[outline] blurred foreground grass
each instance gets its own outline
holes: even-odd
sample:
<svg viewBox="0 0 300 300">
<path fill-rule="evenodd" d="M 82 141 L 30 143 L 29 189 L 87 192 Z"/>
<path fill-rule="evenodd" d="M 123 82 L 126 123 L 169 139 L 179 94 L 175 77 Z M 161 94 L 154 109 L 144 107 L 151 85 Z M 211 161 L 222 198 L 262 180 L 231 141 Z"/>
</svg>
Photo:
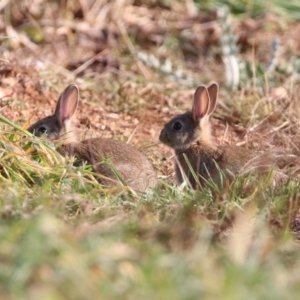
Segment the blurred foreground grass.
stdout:
<svg viewBox="0 0 300 300">
<path fill-rule="evenodd" d="M 48 144 L 31 136 L 15 125 L 2 119 L 0 135 L 0 187 L 0 299 L 146 299 L 298 299 L 300 291 L 300 256 L 296 230 L 300 230 L 297 217 L 299 204 L 299 181 L 289 182 L 279 191 L 273 191 L 268 182 L 257 182 L 255 178 L 239 178 L 229 187 L 223 190 L 195 192 L 186 188 L 170 186 L 165 179 L 161 179 L 159 188 L 145 195 L 131 195 L 126 188 L 102 188 L 96 181 L 89 167 L 73 168 L 72 162 L 63 158 Z M 221 4 L 229 5 L 232 14 L 247 13 L 252 17 L 266 12 L 267 4 L 260 1 L 195 1 L 200 8 L 212 9 Z M 239 125 L 246 118 L 248 124 L 252 120 L 259 123 L 263 109 L 251 107 L 258 96 L 249 95 L 251 113 L 241 108 L 237 115 Z M 293 18 L 298 19 L 297 1 L 274 1 L 272 9 L 285 12 Z M 240 96 L 235 103 L 231 100 L 230 117 L 241 105 Z M 138 83 L 137 76 L 130 68 L 128 78 Z M 169 1 L 160 1 L 167 5 Z"/>
<path fill-rule="evenodd" d="M 289 223 L 299 196 L 298 183 L 289 182 L 280 193 L 275 193 L 266 186 L 257 185 L 247 196 L 243 196 L 244 181 L 237 180 L 229 189 L 212 193 L 208 190 L 196 193 L 187 189 L 174 188 L 162 182 L 160 190 L 144 195 L 131 195 L 124 189 L 103 189 L 93 178 L 89 168 L 74 168 L 49 146 L 11 124 L 14 128 L 2 127 L 1 135 L 0 256 L 0 299 L 201 299 L 296 299 L 300 291 L 300 276 L 298 271 L 300 266 L 299 247 L 290 229 Z"/>
</svg>

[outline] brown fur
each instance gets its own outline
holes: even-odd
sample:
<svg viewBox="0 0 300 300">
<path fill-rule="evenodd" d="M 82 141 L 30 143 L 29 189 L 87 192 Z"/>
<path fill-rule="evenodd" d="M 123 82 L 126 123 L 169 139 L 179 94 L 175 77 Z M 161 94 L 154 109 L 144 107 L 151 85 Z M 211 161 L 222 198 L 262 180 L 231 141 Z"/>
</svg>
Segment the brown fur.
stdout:
<svg viewBox="0 0 300 300">
<path fill-rule="evenodd" d="M 160 134 L 160 141 L 175 150 L 175 174 L 177 184 L 181 184 L 186 178 L 191 186 L 195 189 L 199 188 L 197 182 L 198 180 L 202 186 L 210 179 L 220 186 L 222 178 L 232 179 L 234 176 L 247 173 L 257 172 L 260 174 L 266 174 L 273 168 L 275 169 L 274 181 L 282 181 L 282 177 L 286 178 L 281 172 L 277 172 L 277 166 L 281 167 L 285 163 L 291 162 L 296 157 L 292 155 L 288 158 L 286 153 L 274 152 L 264 152 L 260 153 L 247 149 L 233 145 L 228 145 L 218 146 L 213 143 L 211 137 L 209 117 L 216 107 L 216 103 L 218 90 L 218 86 L 215 82 L 207 88 L 203 86 L 198 87 L 194 96 L 194 102 L 192 111 L 177 116 L 172 119 L 165 125 Z M 187 159 L 197 176 L 197 181 L 190 170 Z"/>
<path fill-rule="evenodd" d="M 113 139 L 95 138 L 82 141 L 79 143 L 70 143 L 59 147 L 57 151 L 64 156 L 73 156 L 79 159 L 74 164 L 78 166 L 86 162 L 93 166 L 93 170 L 100 175 L 99 180 L 103 185 L 108 186 L 115 185 L 120 183 L 117 177 L 119 175 L 125 183 L 137 191 L 145 191 L 147 188 L 156 186 L 156 177 L 155 172 L 151 164 L 141 152 L 129 145 Z M 108 163 L 101 163 L 106 159 Z M 118 174 L 114 174 L 114 168 Z"/>
<path fill-rule="evenodd" d="M 156 173 L 152 165 L 145 155 L 133 147 L 125 143 L 116 140 L 100 138 L 89 139 L 78 142 L 76 133 L 76 129 L 71 120 L 72 117 L 76 111 L 78 103 L 78 87 L 70 84 L 60 96 L 55 112 L 53 116 L 49 116 L 37 122 L 29 127 L 28 131 L 38 136 L 46 134 L 49 139 L 61 143 L 57 151 L 64 156 L 74 156 L 76 159 L 75 165 L 80 165 L 87 163 L 93 166 L 93 171 L 99 174 L 99 181 L 106 186 L 117 185 L 121 183 L 118 179 L 118 175 L 128 185 L 136 191 L 145 191 L 149 188 L 154 188 L 157 182 Z M 102 163 L 105 159 L 109 163 Z"/>
</svg>

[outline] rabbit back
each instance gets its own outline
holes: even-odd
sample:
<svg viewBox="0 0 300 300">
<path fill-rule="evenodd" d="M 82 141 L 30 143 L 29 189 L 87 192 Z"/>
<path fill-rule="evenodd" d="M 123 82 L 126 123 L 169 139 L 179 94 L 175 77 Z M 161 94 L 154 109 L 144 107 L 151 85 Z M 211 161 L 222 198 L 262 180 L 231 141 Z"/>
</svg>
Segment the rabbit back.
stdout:
<svg viewBox="0 0 300 300">
<path fill-rule="evenodd" d="M 127 144 L 117 140 L 100 138 L 85 139 L 79 143 L 71 143 L 58 147 L 58 152 L 64 156 L 75 156 L 77 159 L 77 165 L 87 162 L 93 166 L 93 170 L 100 175 L 99 180 L 104 186 L 118 185 L 120 182 L 114 170 L 116 171 L 125 182 L 128 185 L 137 191 L 144 191 L 155 186 L 157 182 L 156 173 L 151 163 L 145 155 L 135 148 Z M 102 163 L 104 159 L 108 163 Z"/>
<path fill-rule="evenodd" d="M 240 172 L 244 164 L 253 157 L 253 153 L 250 151 L 243 151 L 243 155 L 241 156 L 236 155 L 238 150 L 236 147 L 228 146 L 230 147 L 203 147 L 203 145 L 196 144 L 192 146 L 185 151 L 175 151 L 175 175 L 177 184 L 181 184 L 186 178 L 194 189 L 197 189 L 198 180 L 202 187 L 209 180 L 211 180 L 219 186 L 221 185 L 224 178 L 231 179 Z M 193 174 L 191 168 L 192 168 L 195 174 Z"/>
<path fill-rule="evenodd" d="M 286 165 L 295 161 L 296 156 L 293 155 L 287 159 L 286 154 L 271 151 L 257 152 L 253 150 L 247 149 L 234 145 L 221 145 L 215 148 L 203 148 L 203 146 L 196 145 L 183 152 L 176 151 L 175 168 L 176 181 L 179 185 L 184 181 L 184 177 L 186 178 L 194 189 L 197 189 L 197 183 L 186 161 L 185 157 L 187 158 L 194 170 L 201 185 L 205 185 L 207 180 L 211 180 L 219 186 L 222 185 L 222 181 L 225 179 L 231 181 L 235 176 L 255 173 L 259 175 L 259 176 L 268 174 L 273 168 L 274 180 L 277 181 L 277 177 L 281 182 L 282 178 L 281 173 L 279 170 L 283 165 L 282 161 L 285 160 Z"/>
</svg>

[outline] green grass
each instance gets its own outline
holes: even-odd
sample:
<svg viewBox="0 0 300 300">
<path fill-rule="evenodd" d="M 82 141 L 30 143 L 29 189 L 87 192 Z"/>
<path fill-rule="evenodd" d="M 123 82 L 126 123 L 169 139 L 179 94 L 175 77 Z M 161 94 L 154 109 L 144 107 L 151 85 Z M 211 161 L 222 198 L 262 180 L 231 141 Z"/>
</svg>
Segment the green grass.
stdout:
<svg viewBox="0 0 300 300">
<path fill-rule="evenodd" d="M 244 17 L 246 15 L 252 17 L 256 17 L 263 14 L 268 13 L 275 13 L 287 19 L 299 20 L 300 16 L 299 10 L 300 4 L 297 0 L 288 1 L 277 0 L 269 2 L 265 1 L 253 0 L 207 0 L 203 1 L 199 0 L 194 0 L 195 5 L 201 10 L 212 10 L 224 6 L 228 7 L 233 15 Z"/>
<path fill-rule="evenodd" d="M 0 299 L 24 300 L 99 299 L 205 299 L 239 300 L 244 299 L 298 299 L 300 291 L 300 269 L 299 234 L 300 225 L 296 219 L 300 204 L 299 179 L 290 180 L 279 189 L 272 189 L 271 173 L 259 180 L 254 176 L 236 178 L 233 183 L 220 189 L 213 185 L 200 191 L 194 191 L 185 186 L 175 187 L 166 180 L 160 178 L 158 187 L 146 194 L 131 194 L 126 187 L 103 188 L 96 180 L 90 166 L 74 167 L 71 159 L 66 159 L 56 152 L 53 145 L 34 137 L 22 128 L 0 115 Z M 93 79 L 87 78 L 97 92 L 94 101 L 97 106 L 100 98 L 108 102 L 114 113 L 132 113 L 147 108 L 155 113 L 189 106 L 185 98 L 172 93 L 188 89 L 156 70 L 146 79 L 136 67 L 130 52 L 120 39 L 119 57 L 121 66 L 119 74 L 94 84 Z M 281 132 L 277 131 L 278 144 L 293 144 L 284 141 L 288 135 L 296 132 L 298 116 L 297 101 L 293 101 L 290 111 L 278 102 L 264 99 L 264 94 L 257 94 L 250 89 L 245 92 L 229 92 L 223 87 L 217 114 L 220 121 L 217 127 L 218 138 L 226 123 L 238 130 L 241 126 L 240 136 L 247 135 L 250 147 L 267 144 L 267 137 L 276 134 L 271 130 L 286 120 L 291 121 Z M 276 0 L 269 8 L 269 2 L 253 1 L 194 1 L 198 9 L 207 11 L 227 4 L 233 17 L 245 18 L 262 15 L 270 10 L 286 16 L 292 20 L 299 19 L 299 4 L 295 1 L 285 2 Z M 197 82 L 220 79 L 212 77 L 224 74 L 219 53 L 216 58 L 208 51 L 199 70 L 194 71 Z M 160 49 L 164 57 L 182 57 L 178 35 L 171 33 Z M 268 85 L 278 87 L 293 77 L 290 73 L 279 72 L 269 79 Z M 273 121 L 273 127 L 265 123 L 256 130 L 247 131 L 278 110 L 284 114 Z M 255 60 L 255 70 L 263 90 L 266 90 L 263 65 Z M 164 7 L 167 12 L 172 5 L 171 1 L 148 1 L 154 7 Z M 53 68 L 52 82 L 60 82 L 59 72 Z M 253 67 L 251 49 L 247 50 L 249 67 Z M 141 93 L 149 83 L 151 91 L 146 95 Z M 209 73 L 204 69 L 207 65 L 217 67 Z M 293 98 L 297 99 L 297 89 L 291 91 Z M 249 79 L 253 80 L 254 73 L 249 69 Z M 157 44 L 147 50 L 156 52 Z M 296 138 L 289 136 L 297 147 Z M 135 1 L 135 5 L 141 5 L 143 1 Z M 121 139 L 119 133 L 111 133 Z M 295 73 L 299 75 L 298 68 L 294 68 Z"/>
<path fill-rule="evenodd" d="M 290 218 L 299 195 L 297 182 L 290 182 L 277 194 L 265 184 L 251 185 L 251 178 L 237 179 L 231 186 L 216 194 L 207 189 L 198 193 L 187 188 L 179 189 L 162 183 L 159 189 L 145 195 L 133 196 L 123 190 L 104 189 L 92 179 L 89 168 L 74 168 L 50 147 L 43 142 L 15 128 L 12 134 L 6 126 L 1 133 L 1 148 L 0 243 L 0 293 L 1 299 L 203 299 L 296 299 L 300 291 L 300 278 L 299 274 L 300 260 L 298 247 L 289 227 Z M 247 188 L 248 194 L 243 192 L 243 188 Z"/>
</svg>

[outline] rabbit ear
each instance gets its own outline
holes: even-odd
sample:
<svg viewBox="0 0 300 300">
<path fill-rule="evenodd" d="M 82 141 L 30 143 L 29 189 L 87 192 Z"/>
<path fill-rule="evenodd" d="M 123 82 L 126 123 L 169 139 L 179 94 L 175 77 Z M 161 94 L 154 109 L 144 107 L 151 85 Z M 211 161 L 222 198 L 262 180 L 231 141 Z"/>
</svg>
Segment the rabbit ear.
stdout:
<svg viewBox="0 0 300 300">
<path fill-rule="evenodd" d="M 207 89 L 209 94 L 210 102 L 209 110 L 208 111 L 208 115 L 212 115 L 210 114 L 215 110 L 217 103 L 218 91 L 219 87 L 217 83 L 215 82 L 214 82 L 209 85 Z"/>
<path fill-rule="evenodd" d="M 55 114 L 54 114 L 60 123 L 61 124 L 62 124 L 71 119 L 77 109 L 79 100 L 79 90 L 77 86 L 78 85 L 72 84 L 67 87 L 60 96 L 56 107 Z"/>
<path fill-rule="evenodd" d="M 206 115 L 207 115 L 209 109 L 210 103 L 209 95 L 206 87 L 204 86 L 199 86 L 196 90 L 194 94 L 194 100 L 192 112 L 193 118 L 195 121 L 199 122 L 201 118 L 202 118 Z"/>
</svg>

